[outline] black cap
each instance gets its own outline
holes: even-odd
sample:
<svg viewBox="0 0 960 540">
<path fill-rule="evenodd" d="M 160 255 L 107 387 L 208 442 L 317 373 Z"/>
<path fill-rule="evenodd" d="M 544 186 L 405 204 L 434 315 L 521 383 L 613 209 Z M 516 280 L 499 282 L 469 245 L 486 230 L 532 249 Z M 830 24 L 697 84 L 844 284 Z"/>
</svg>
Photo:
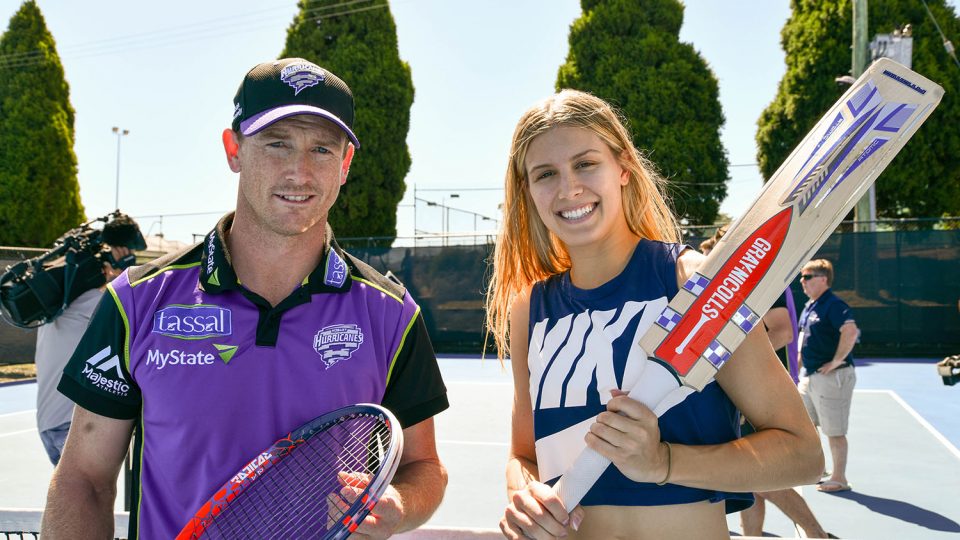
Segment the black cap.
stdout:
<svg viewBox="0 0 960 540">
<path fill-rule="evenodd" d="M 259 64 L 249 71 L 240 86 L 234 99 L 235 108 L 232 128 L 246 136 L 253 135 L 280 119 L 295 115 L 310 114 L 323 117 L 335 123 L 344 130 L 354 145 L 359 149 L 359 142 L 352 130 L 354 118 L 354 106 L 352 93 L 349 88 L 338 76 L 303 58 L 287 58 Z"/>
</svg>

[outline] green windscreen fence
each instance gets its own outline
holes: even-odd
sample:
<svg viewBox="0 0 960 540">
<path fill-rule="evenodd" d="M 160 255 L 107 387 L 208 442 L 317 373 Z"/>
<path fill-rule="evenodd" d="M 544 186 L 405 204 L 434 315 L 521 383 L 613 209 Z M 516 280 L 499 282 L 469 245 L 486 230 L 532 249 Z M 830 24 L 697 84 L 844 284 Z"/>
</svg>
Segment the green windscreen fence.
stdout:
<svg viewBox="0 0 960 540">
<path fill-rule="evenodd" d="M 865 233 L 834 233 L 814 257 L 829 259 L 835 267 L 834 291 L 852 307 L 862 334 L 854 355 L 939 357 L 960 353 L 960 230 L 932 230 Z M 382 272 L 390 272 L 403 282 L 420 305 L 433 342 L 438 351 L 478 353 L 484 345 L 484 295 L 489 277 L 492 248 L 491 244 L 420 247 L 378 248 L 367 247 L 366 241 L 345 239 L 340 243 L 356 256 Z M 0 323 L 0 363 L 32 362 L 33 333 Z M 799 311 L 806 299 L 796 280 L 792 286 Z M 0 252 L 0 269 L 17 260 L 18 256 Z M 698 247 L 700 238 L 689 238 L 688 244 Z"/>
<path fill-rule="evenodd" d="M 916 356 L 939 357 L 960 352 L 960 230 L 932 230 L 928 231 L 897 231 L 870 233 L 833 233 L 813 258 L 825 258 L 835 266 L 833 290 L 852 307 L 862 335 L 854 354 L 865 356 Z M 391 271 L 406 285 L 421 307 L 436 348 L 441 351 L 478 352 L 484 344 L 484 293 L 489 276 L 492 245 L 372 249 L 363 247 L 362 242 L 345 242 L 349 251 L 383 272 Z M 799 312 L 806 300 L 796 279 L 791 285 Z M 689 238 L 689 245 L 698 246 L 701 238 Z"/>
<path fill-rule="evenodd" d="M 903 231 L 876 233 L 848 233 L 832 235 L 815 257 L 830 260 L 835 269 L 834 291 L 852 307 L 861 333 L 860 354 L 943 356 L 960 352 L 960 313 L 957 308 L 960 297 L 960 231 L 956 230 L 942 231 Z"/>
</svg>

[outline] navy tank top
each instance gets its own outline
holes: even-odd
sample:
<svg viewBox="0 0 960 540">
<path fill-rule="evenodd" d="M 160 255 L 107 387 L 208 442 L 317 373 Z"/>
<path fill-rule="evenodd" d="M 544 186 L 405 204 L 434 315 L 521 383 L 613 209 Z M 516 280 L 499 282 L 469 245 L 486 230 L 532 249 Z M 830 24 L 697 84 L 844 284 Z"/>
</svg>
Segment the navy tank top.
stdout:
<svg viewBox="0 0 960 540">
<path fill-rule="evenodd" d="M 531 292 L 528 351 L 529 388 L 533 411 L 537 458 L 541 481 L 552 485 L 585 447 L 583 436 L 597 414 L 605 410 L 613 389 L 629 390 L 638 376 L 640 363 L 648 361 L 637 343 L 677 291 L 676 260 L 686 246 L 640 239 L 625 269 L 615 278 L 595 289 L 585 290 L 574 286 L 567 271 L 535 284 Z M 658 419 L 662 440 L 679 444 L 706 445 L 728 442 L 739 437 L 739 412 L 715 380 L 669 410 Z M 752 505 L 753 494 L 721 492 L 669 484 L 662 486 L 631 481 L 611 465 L 582 500 L 581 505 L 651 506 L 689 503 L 707 500 L 714 502 L 725 501 L 727 513 L 739 511 Z"/>
</svg>

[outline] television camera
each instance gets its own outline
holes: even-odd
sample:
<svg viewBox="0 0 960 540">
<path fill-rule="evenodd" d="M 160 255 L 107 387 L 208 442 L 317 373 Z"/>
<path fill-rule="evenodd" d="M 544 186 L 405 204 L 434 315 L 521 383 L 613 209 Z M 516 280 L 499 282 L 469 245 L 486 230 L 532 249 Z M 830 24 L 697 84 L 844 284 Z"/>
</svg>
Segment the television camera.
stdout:
<svg viewBox="0 0 960 540">
<path fill-rule="evenodd" d="M 109 264 L 116 269 L 123 269 L 135 263 L 136 257 L 132 253 L 116 261 L 109 246 L 125 246 L 133 250 L 144 250 L 146 243 L 135 221 L 118 211 L 90 221 L 68 231 L 55 242 L 53 248 L 39 256 L 9 266 L 0 278 L 0 315 L 12 325 L 23 328 L 35 328 L 55 320 L 70 303 L 83 293 L 106 283 L 102 265 Z M 105 223 L 101 229 L 92 226 L 99 222 Z"/>
</svg>

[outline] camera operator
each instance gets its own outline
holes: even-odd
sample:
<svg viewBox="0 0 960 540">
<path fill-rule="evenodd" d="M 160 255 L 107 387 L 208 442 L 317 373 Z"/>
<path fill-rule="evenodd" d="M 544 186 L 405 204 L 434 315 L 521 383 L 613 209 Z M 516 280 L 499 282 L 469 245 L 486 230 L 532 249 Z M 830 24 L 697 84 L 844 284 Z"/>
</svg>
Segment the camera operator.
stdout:
<svg viewBox="0 0 960 540">
<path fill-rule="evenodd" d="M 71 422 L 74 406 L 73 401 L 56 391 L 64 367 L 72 354 L 85 330 L 106 287 L 105 283 L 100 288 L 91 288 L 78 296 L 54 319 L 38 328 L 35 360 L 38 386 L 37 409 L 37 425 L 40 437 L 51 463 L 56 466 L 59 461 Z M 104 262 L 102 270 L 107 283 L 118 276 L 124 268 L 133 262 L 133 249 L 145 249 L 145 244 L 137 223 L 129 216 L 119 214 L 103 226 L 102 237 L 104 247 L 109 247 L 112 257 L 105 257 L 113 262 Z"/>
</svg>

